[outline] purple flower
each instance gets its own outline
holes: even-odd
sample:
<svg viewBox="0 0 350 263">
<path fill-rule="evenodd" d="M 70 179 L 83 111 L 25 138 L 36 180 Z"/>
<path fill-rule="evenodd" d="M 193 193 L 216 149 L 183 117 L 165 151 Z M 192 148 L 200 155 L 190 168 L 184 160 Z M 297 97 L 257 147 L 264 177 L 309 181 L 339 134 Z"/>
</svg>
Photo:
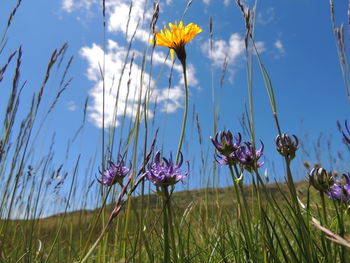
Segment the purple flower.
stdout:
<svg viewBox="0 0 350 263">
<path fill-rule="evenodd" d="M 173 185 L 187 177 L 189 169 L 189 163 L 187 160 L 188 169 L 183 175 L 180 168 L 183 163 L 183 156 L 180 152 L 180 161 L 178 165 L 174 164 L 172 158 L 171 153 L 169 159 L 164 158 L 160 159 L 160 152 L 158 151 L 155 156 L 154 162 L 148 166 L 148 169 L 146 173 L 146 178 L 150 181 L 157 186 L 166 186 Z"/>
<path fill-rule="evenodd" d="M 255 149 L 251 142 L 245 142 L 244 145 L 240 146 L 235 152 L 236 159 L 238 160 L 243 169 L 245 169 L 251 172 L 252 171 L 257 168 L 261 167 L 264 163 L 265 162 L 262 162 L 258 161 L 263 154 L 264 146 L 263 142 L 261 142 L 262 147 L 258 150 L 255 151 Z"/>
<path fill-rule="evenodd" d="M 297 152 L 299 142 L 297 137 L 294 135 L 293 134 L 294 140 L 286 134 L 280 134 L 282 135 L 278 135 L 275 140 L 276 146 L 277 151 L 283 156 L 290 160 L 294 159 L 295 155 L 296 150 Z"/>
<path fill-rule="evenodd" d="M 99 183 L 103 184 L 104 185 L 109 186 L 113 185 L 117 183 L 121 184 L 123 180 L 124 177 L 130 172 L 131 168 L 131 164 L 130 163 L 130 168 L 128 168 L 124 165 L 124 161 L 122 160 L 116 164 L 111 161 L 109 161 L 109 168 L 105 170 L 102 174 L 102 179 L 97 179 Z"/>
<path fill-rule="evenodd" d="M 215 158 L 218 163 L 224 165 L 233 165 L 237 163 L 238 161 L 236 157 L 235 153 L 240 146 L 241 144 L 242 137 L 240 133 L 239 132 L 237 137 L 234 137 L 230 131 L 226 131 L 220 132 L 215 135 L 215 138 L 210 137 L 211 140 L 216 150 L 216 156 Z"/>
<path fill-rule="evenodd" d="M 256 152 L 253 146 L 250 142 L 245 142 L 242 145 L 242 137 L 240 133 L 235 138 L 229 130 L 222 132 L 216 134 L 215 138 L 210 138 L 216 150 L 215 158 L 218 163 L 224 165 L 234 165 L 239 164 L 244 169 L 251 171 L 262 166 L 263 162 L 258 161 L 263 153 L 264 145 L 261 141 L 262 147 L 258 150 Z"/>
<path fill-rule="evenodd" d="M 222 165 L 234 165 L 238 163 L 238 160 L 236 159 L 235 152 L 232 153 L 227 157 L 223 155 L 217 154 L 214 157 L 217 162 Z"/>
<path fill-rule="evenodd" d="M 350 200 L 350 174 L 343 174 L 343 176 L 345 179 L 345 185 L 343 185 L 340 183 L 339 182 L 334 184 L 335 185 L 331 186 L 327 192 L 329 199 L 334 200 L 340 201 L 347 202 Z"/>
<path fill-rule="evenodd" d="M 241 143 L 242 137 L 240 133 L 238 133 L 238 137 L 233 137 L 232 133 L 229 130 L 227 131 L 220 132 L 215 135 L 215 138 L 210 137 L 211 140 L 216 149 L 216 151 L 224 156 L 229 157 L 235 151 L 239 148 Z M 218 136 L 219 138 L 220 136 L 220 142 L 219 140 Z"/>
</svg>

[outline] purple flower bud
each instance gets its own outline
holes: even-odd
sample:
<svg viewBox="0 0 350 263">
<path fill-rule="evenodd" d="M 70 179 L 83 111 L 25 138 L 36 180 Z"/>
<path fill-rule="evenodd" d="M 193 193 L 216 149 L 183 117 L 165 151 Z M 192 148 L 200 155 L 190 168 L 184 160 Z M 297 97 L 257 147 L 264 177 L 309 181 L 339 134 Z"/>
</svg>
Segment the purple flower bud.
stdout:
<svg viewBox="0 0 350 263">
<path fill-rule="evenodd" d="M 111 161 L 109 163 L 109 168 L 105 170 L 102 174 L 102 179 L 97 179 L 99 183 L 103 184 L 104 185 L 109 186 L 113 185 L 117 183 L 121 184 L 123 180 L 124 177 L 130 172 L 131 168 L 131 164 L 130 163 L 130 168 L 128 168 L 124 165 L 124 161 L 122 160 L 116 164 Z"/>
<path fill-rule="evenodd" d="M 262 146 L 259 150 L 255 150 L 253 146 L 250 142 L 245 142 L 243 146 L 239 147 L 240 148 L 236 150 L 235 154 L 236 158 L 239 162 L 243 169 L 245 169 L 251 172 L 257 168 L 261 167 L 264 163 L 265 162 L 262 162 L 258 161 L 263 154 L 264 146 L 263 142 L 261 140 L 261 144 Z"/>
<path fill-rule="evenodd" d="M 334 176 L 331 172 L 327 172 L 324 168 L 313 168 L 309 174 L 309 181 L 312 186 L 319 191 L 324 192 L 329 190 L 334 184 L 335 183 Z"/>
<path fill-rule="evenodd" d="M 150 181 L 157 186 L 166 186 L 173 185 L 187 177 L 189 169 L 189 163 L 187 160 L 187 164 L 188 168 L 187 170 L 183 175 L 180 168 L 183 163 L 183 156 L 180 152 L 180 161 L 177 165 L 173 163 L 172 157 L 171 153 L 169 159 L 164 158 L 160 159 L 160 152 L 158 151 L 155 156 L 154 162 L 149 165 L 146 174 L 146 178 Z"/>
<path fill-rule="evenodd" d="M 281 134 L 283 135 L 278 135 L 275 140 L 276 146 L 277 151 L 283 156 L 287 158 L 290 160 L 294 159 L 296 150 L 298 149 L 298 145 L 299 143 L 298 138 L 294 135 L 293 134 L 294 140 L 286 134 Z"/>
</svg>

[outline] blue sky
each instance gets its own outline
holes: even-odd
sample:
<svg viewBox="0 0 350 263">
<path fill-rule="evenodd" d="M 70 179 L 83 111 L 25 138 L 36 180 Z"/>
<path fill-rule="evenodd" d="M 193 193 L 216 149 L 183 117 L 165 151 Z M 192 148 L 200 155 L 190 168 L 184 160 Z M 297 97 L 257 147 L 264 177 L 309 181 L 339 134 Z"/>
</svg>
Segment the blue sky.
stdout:
<svg viewBox="0 0 350 263">
<path fill-rule="evenodd" d="M 28 1 L 24 0 L 18 11 L 7 36 L 9 40 L 1 56 L 2 65 L 10 53 L 22 44 L 23 51 L 21 81 L 27 80 L 28 84 L 23 96 L 23 103 L 28 103 L 32 92 L 37 90 L 44 76 L 45 68 L 53 50 L 66 42 L 70 43 L 67 56 L 75 56 L 68 75 L 73 78 L 72 83 L 62 96 L 56 108 L 44 125 L 40 139 L 41 144 L 36 153 L 46 152 L 53 133 L 56 133 L 55 160 L 57 167 L 63 162 L 71 169 L 79 152 L 83 155 L 79 180 L 81 187 L 93 180 L 100 165 L 101 125 L 101 77 L 99 71 L 103 56 L 103 35 L 101 1 L 93 0 Z M 325 134 L 324 139 L 332 136 L 334 151 L 342 149 L 341 138 L 336 128 L 336 120 L 349 119 L 349 104 L 347 100 L 336 51 L 335 40 L 332 33 L 328 1 L 320 1 L 316 4 L 311 0 L 258 1 L 256 18 L 255 37 L 264 63 L 270 75 L 275 90 L 279 115 L 283 131 L 298 136 L 302 141 L 305 133 L 309 136 L 304 142 L 312 153 L 313 145 L 320 133 Z M 190 106 L 185 159 L 194 160 L 195 167 L 200 161 L 196 127 L 192 118 L 192 111 L 198 113 L 204 142 L 203 151 L 210 165 L 213 152 L 209 137 L 213 135 L 211 85 L 213 68 L 215 92 L 217 96 L 221 94 L 219 130 L 227 128 L 235 132 L 242 131 L 239 122 L 248 98 L 243 44 L 244 24 L 240 11 L 233 0 L 194 0 L 184 19 L 185 24 L 194 22 L 204 30 L 186 46 L 190 92 Z M 127 44 L 140 18 L 140 25 L 131 48 L 136 57 L 131 72 L 130 94 L 140 92 L 140 72 L 142 57 L 148 46 L 149 26 L 153 5 L 142 0 L 134 0 L 127 37 L 125 32 L 130 0 L 106 0 L 107 21 L 106 46 L 106 87 L 113 87 L 106 97 L 106 122 L 111 125 L 113 117 L 114 99 L 117 93 L 116 87 L 127 50 Z M 164 142 L 165 155 L 176 150 L 182 120 L 184 96 L 180 63 L 175 63 L 174 76 L 170 90 L 168 90 L 168 77 L 172 61 L 168 60 L 154 92 L 158 102 L 154 128 L 160 127 L 159 145 Z M 259 68 L 255 66 L 253 79 L 256 129 L 256 137 L 265 142 L 265 168 L 269 168 L 272 177 L 283 178 L 283 163 L 274 150 L 274 141 L 276 130 Z M 179 19 L 188 1 L 159 1 L 161 11 L 157 25 L 158 30 L 165 24 Z M 152 86 L 156 86 L 156 78 L 168 50 L 162 47 L 155 47 L 153 75 L 148 75 L 150 65 L 146 66 L 144 85 L 148 85 L 149 77 Z M 122 113 L 126 104 L 127 122 L 136 115 L 125 88 L 128 78 L 124 77 L 121 82 L 120 99 L 118 113 Z M 65 159 L 67 141 L 72 138 L 82 121 L 84 104 L 87 97 L 89 98 L 86 124 L 79 138 L 72 145 L 71 158 Z M 59 77 L 53 77 L 44 94 L 43 111 L 48 108 L 58 90 Z M 201 187 L 205 185 L 199 169 L 194 168 L 186 185 L 179 185 L 178 189 Z M 209 16 L 213 16 L 214 40 L 213 55 L 208 53 L 209 25 Z M 346 3 L 337 3 L 336 16 L 337 22 L 346 21 Z M 221 70 L 225 54 L 229 63 L 222 90 L 218 90 Z M 1 5 L 0 16 L 7 18 L 15 4 L 8 1 Z M 295 165 L 299 178 L 304 178 L 301 162 L 306 158 L 301 152 Z M 223 186 L 229 183 L 226 169 L 222 166 L 219 185 Z M 85 168 L 96 153 L 95 172 L 86 173 Z M 6 95 L 6 83 L 10 83 L 11 77 L 6 77 L 1 88 Z M 0 106 L 7 102 L 7 96 L 0 96 Z M 317 160 L 312 154 L 307 160 L 313 163 Z M 7 19 L 2 19 L 2 29 Z M 129 63 L 126 68 L 127 75 L 129 71 Z M 117 126 L 122 121 L 119 116 Z M 272 173 L 274 165 L 277 173 Z M 117 135 L 121 132 L 117 127 Z"/>
</svg>

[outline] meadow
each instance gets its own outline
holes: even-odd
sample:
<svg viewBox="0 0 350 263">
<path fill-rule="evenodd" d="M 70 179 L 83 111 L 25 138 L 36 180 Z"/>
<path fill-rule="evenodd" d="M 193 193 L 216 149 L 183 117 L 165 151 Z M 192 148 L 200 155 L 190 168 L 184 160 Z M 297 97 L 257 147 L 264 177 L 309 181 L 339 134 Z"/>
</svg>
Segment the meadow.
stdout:
<svg viewBox="0 0 350 263">
<path fill-rule="evenodd" d="M 78 151 L 71 147 L 83 137 L 88 120 L 90 97 L 86 96 L 78 129 L 70 137 L 64 151 L 58 148 L 54 135 L 44 141 L 53 113 L 73 81 L 69 73 L 74 61 L 69 55 L 69 43 L 54 49 L 49 57 L 38 88 L 33 90 L 21 76 L 24 53 L 21 46 L 8 53 L 7 42 L 18 11 L 22 6 L 22 0 L 18 0 L 8 15 L 0 42 L 0 117 L 2 124 L 0 131 L 0 262 L 86 262 L 111 263 L 136 262 L 350 262 L 350 176 L 348 162 L 350 147 L 350 124 L 347 119 L 338 121 L 338 131 L 344 151 L 335 156 L 328 143 L 322 144 L 320 137 L 314 149 L 317 156 L 330 154 L 329 163 L 320 157 L 317 162 L 307 159 L 308 138 L 285 133 L 280 117 L 276 91 L 255 37 L 256 5 L 249 6 L 238 0 L 235 6 L 240 12 L 244 26 L 243 57 L 246 73 L 246 85 L 247 101 L 240 117 L 240 130 L 220 129 L 220 94 L 227 72 L 227 58 L 225 57 L 220 76 L 209 84 L 212 95 L 211 138 L 204 138 L 200 118 L 190 106 L 189 84 L 192 72 L 186 46 L 204 31 L 196 22 L 186 24 L 182 22 L 192 7 L 192 0 L 184 6 L 181 19 L 162 26 L 158 24 L 161 3 L 154 1 L 148 29 L 147 43 L 143 48 L 140 70 L 137 80 L 132 79 L 135 55 L 131 48 L 139 31 L 138 23 L 134 32 L 129 32 L 133 4 L 129 5 L 129 16 L 125 30 L 129 34 L 128 47 L 120 75 L 113 76 L 113 84 L 106 82 L 109 62 L 104 59 L 98 66 L 102 109 L 99 136 L 80 143 Z M 162 75 L 166 79 L 171 90 L 174 66 L 181 73 L 183 102 L 181 119 L 174 126 L 176 147 L 168 151 L 166 144 L 169 138 L 160 136 L 164 127 L 153 124 L 160 114 L 157 105 L 157 85 Z M 269 143 L 256 137 L 254 81 L 256 74 L 261 79 L 275 127 Z M 344 97 L 350 98 L 350 72 L 348 64 L 347 34 L 350 24 L 335 25 L 334 2 L 330 0 L 330 24 L 333 30 L 345 90 Z M 265 148 L 272 143 L 279 157 L 281 180 L 276 180 L 265 168 Z M 100 13 L 105 55 L 108 44 L 106 40 L 107 28 L 106 2 L 102 0 Z M 195 174 L 199 177 L 203 187 L 179 189 L 179 185 Z M 211 55 L 215 48 L 213 34 L 215 25 L 210 17 L 208 24 L 208 51 Z M 132 104 L 133 116 L 128 115 L 128 105 L 120 112 L 122 90 L 126 91 L 127 101 Z M 166 48 L 168 53 L 160 68 L 153 66 L 159 59 L 156 52 L 159 47 Z M 225 173 L 229 179 L 226 187 L 218 186 L 217 179 Z M 295 159 L 301 154 L 305 155 L 303 167 L 296 168 Z M 115 105 L 112 116 L 105 113 L 107 100 Z M 99 149 L 92 154 L 84 148 L 86 143 Z M 196 157 L 188 156 L 189 150 L 196 148 Z M 141 91 L 130 92 L 135 82 Z M 328 169 L 336 164 L 345 170 Z M 59 87 L 53 95 L 52 86 Z M 110 89 L 116 90 L 112 99 Z M 164 70 L 170 64 L 170 73 Z M 155 82 L 147 77 L 154 76 Z"/>
</svg>

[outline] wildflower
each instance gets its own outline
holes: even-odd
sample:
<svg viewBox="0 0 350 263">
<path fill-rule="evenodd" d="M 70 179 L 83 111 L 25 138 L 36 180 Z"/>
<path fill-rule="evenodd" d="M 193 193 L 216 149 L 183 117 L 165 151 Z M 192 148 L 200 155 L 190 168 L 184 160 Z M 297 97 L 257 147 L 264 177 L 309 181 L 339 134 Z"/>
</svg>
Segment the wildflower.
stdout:
<svg viewBox="0 0 350 263">
<path fill-rule="evenodd" d="M 329 190 L 334 184 L 335 183 L 334 176 L 330 171 L 329 173 L 323 168 L 313 168 L 309 174 L 309 181 L 312 186 L 319 191 L 320 191 L 324 192 Z"/>
<path fill-rule="evenodd" d="M 232 135 L 232 133 L 228 130 L 229 131 L 225 131 L 217 133 L 214 138 L 210 137 L 211 140 L 214 146 L 217 153 L 215 158 L 218 163 L 224 165 L 233 165 L 237 163 L 238 161 L 235 155 L 235 151 L 240 147 L 242 138 L 241 134 L 239 132 L 237 137 Z"/>
<path fill-rule="evenodd" d="M 255 149 L 251 142 L 245 142 L 244 145 L 240 146 L 235 152 L 236 159 L 238 160 L 243 169 L 245 169 L 251 172 L 252 171 L 257 168 L 261 167 L 264 163 L 265 162 L 262 162 L 258 161 L 263 154 L 264 146 L 265 145 L 261 142 L 262 147 L 259 150 L 255 151 Z"/>
<path fill-rule="evenodd" d="M 338 182 L 334 184 L 328 189 L 327 194 L 329 198 L 329 199 L 334 200 L 340 201 L 347 202 L 350 200 L 350 174 L 343 174 L 343 176 L 345 179 L 346 184 L 344 186 L 340 183 Z"/>
<path fill-rule="evenodd" d="M 123 180 L 124 177 L 129 173 L 131 169 L 131 164 L 129 169 L 124 165 L 124 161 L 122 160 L 116 164 L 111 161 L 109 163 L 109 168 L 105 170 L 102 174 L 102 180 L 98 179 L 97 178 L 98 182 L 104 185 L 109 186 L 113 185 L 117 183 L 121 184 Z"/>
<path fill-rule="evenodd" d="M 295 155 L 296 150 L 297 152 L 299 142 L 297 137 L 294 135 L 293 134 L 294 140 L 286 134 L 281 134 L 283 135 L 278 135 L 275 140 L 276 146 L 277 151 L 283 156 L 290 160 L 294 159 Z"/>
<path fill-rule="evenodd" d="M 169 29 L 164 25 L 164 30 L 160 30 L 160 32 L 155 32 L 155 38 L 154 45 L 162 46 L 170 48 L 170 53 L 173 60 L 174 58 L 174 51 L 181 62 L 184 63 L 186 59 L 185 45 L 194 38 L 197 34 L 201 32 L 202 30 L 197 24 L 191 23 L 186 26 L 184 26 L 182 21 L 180 21 L 179 24 L 176 21 L 175 24 L 169 23 Z"/>
<path fill-rule="evenodd" d="M 233 137 L 232 133 L 228 130 L 229 131 L 220 132 L 215 135 L 215 138 L 210 137 L 211 140 L 214 146 L 219 153 L 227 157 L 231 155 L 232 153 L 238 149 L 241 143 L 242 138 L 240 133 L 238 133 L 238 137 Z M 220 137 L 220 141 L 219 143 L 218 137 Z"/>
<path fill-rule="evenodd" d="M 148 170 L 146 173 L 146 178 L 150 181 L 157 186 L 166 186 L 173 185 L 187 177 L 189 169 L 189 162 L 187 162 L 188 167 L 187 171 L 183 174 L 180 168 L 183 163 L 183 156 L 180 152 L 180 160 L 178 165 L 174 164 L 172 158 L 171 154 L 169 160 L 163 157 L 161 161 L 159 150 L 155 156 L 155 159 L 153 163 L 149 165 Z"/>
</svg>

